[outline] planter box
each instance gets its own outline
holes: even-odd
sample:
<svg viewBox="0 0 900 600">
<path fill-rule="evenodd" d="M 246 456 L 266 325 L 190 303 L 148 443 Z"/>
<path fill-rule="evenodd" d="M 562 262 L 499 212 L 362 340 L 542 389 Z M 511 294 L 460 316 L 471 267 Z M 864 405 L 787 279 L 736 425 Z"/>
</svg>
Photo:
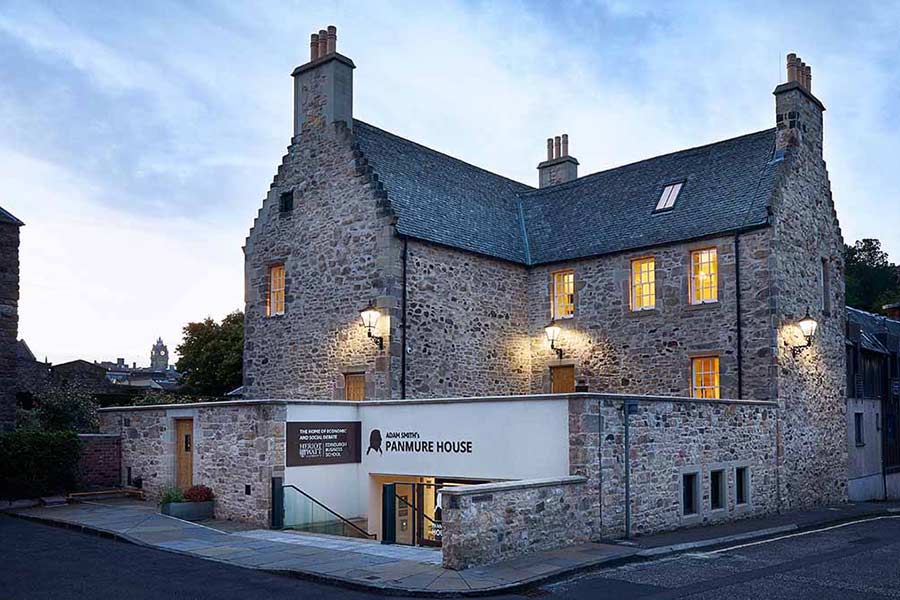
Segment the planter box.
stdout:
<svg viewBox="0 0 900 600">
<path fill-rule="evenodd" d="M 213 518 L 213 501 L 205 502 L 184 502 L 163 504 L 161 508 L 161 513 L 166 515 L 185 520 L 192 521 L 198 521 Z"/>
</svg>

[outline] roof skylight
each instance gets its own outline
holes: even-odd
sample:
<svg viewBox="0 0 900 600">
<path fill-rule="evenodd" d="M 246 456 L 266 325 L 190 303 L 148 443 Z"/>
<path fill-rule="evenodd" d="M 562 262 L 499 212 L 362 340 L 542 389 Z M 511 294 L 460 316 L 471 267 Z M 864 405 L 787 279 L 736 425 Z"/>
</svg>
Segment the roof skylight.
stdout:
<svg viewBox="0 0 900 600">
<path fill-rule="evenodd" d="M 683 186 L 683 182 L 680 182 L 668 185 L 663 190 L 655 210 L 658 211 L 667 210 L 673 208 L 677 198 Z"/>
</svg>

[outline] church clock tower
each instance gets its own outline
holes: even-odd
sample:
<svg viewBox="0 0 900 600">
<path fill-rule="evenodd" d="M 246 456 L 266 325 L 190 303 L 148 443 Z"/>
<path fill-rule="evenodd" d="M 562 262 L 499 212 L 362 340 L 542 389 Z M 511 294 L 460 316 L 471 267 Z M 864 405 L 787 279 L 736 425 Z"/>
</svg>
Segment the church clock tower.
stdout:
<svg viewBox="0 0 900 600">
<path fill-rule="evenodd" d="M 152 348 L 150 365 L 152 370 L 157 371 L 163 371 L 167 370 L 169 364 L 168 359 L 169 359 L 167 346 L 164 344 L 161 338 L 159 338 Z"/>
</svg>

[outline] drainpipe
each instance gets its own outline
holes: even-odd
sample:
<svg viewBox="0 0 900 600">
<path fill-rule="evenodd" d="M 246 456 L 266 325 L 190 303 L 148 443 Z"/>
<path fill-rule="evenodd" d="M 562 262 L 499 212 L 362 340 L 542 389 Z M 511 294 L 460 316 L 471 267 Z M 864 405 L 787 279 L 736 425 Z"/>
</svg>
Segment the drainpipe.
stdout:
<svg viewBox="0 0 900 600">
<path fill-rule="evenodd" d="M 741 299 L 740 258 L 740 234 L 736 232 L 734 238 L 735 270 L 736 302 L 736 351 L 737 373 L 737 399 L 743 399 L 742 343 L 742 320 Z"/>
<path fill-rule="evenodd" d="M 406 390 L 407 386 L 406 382 L 407 360 L 407 275 L 408 253 L 408 241 L 404 236 L 403 241 L 402 268 L 402 296 L 401 319 L 401 342 L 402 346 L 401 351 L 401 398 L 406 399 L 407 395 Z"/>
<path fill-rule="evenodd" d="M 638 404 L 636 400 L 632 399 L 624 400 L 623 407 L 624 437 L 624 448 L 625 460 L 624 464 L 625 472 L 625 539 L 631 539 L 631 519 L 632 515 L 630 481 L 630 429 L 629 425 L 630 419 L 630 415 L 637 412 Z"/>
</svg>

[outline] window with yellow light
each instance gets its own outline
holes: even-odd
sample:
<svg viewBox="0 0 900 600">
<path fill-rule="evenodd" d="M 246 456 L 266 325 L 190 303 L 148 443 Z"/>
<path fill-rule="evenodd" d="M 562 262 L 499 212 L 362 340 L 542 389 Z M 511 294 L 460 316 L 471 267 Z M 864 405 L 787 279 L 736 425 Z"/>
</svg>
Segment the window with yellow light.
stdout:
<svg viewBox="0 0 900 600">
<path fill-rule="evenodd" d="M 552 317 L 556 319 L 565 318 L 571 318 L 574 314 L 574 271 L 570 270 L 562 270 L 552 273 L 552 284 L 553 288 L 551 309 Z"/>
<path fill-rule="evenodd" d="M 720 385 L 719 362 L 718 356 L 692 357 L 692 397 L 704 399 L 720 399 Z"/>
<path fill-rule="evenodd" d="M 646 258 L 636 259 L 631 262 L 631 296 L 630 305 L 632 311 L 650 310 L 655 308 L 655 259 L 652 257 Z"/>
<path fill-rule="evenodd" d="M 285 268 L 283 264 L 269 266 L 267 289 L 266 316 L 284 315 L 285 310 Z"/>
<path fill-rule="evenodd" d="M 702 250 L 692 251 L 691 256 L 690 297 L 691 304 L 696 304 L 714 303 L 718 301 L 718 274 L 717 251 L 714 247 Z"/>
</svg>

